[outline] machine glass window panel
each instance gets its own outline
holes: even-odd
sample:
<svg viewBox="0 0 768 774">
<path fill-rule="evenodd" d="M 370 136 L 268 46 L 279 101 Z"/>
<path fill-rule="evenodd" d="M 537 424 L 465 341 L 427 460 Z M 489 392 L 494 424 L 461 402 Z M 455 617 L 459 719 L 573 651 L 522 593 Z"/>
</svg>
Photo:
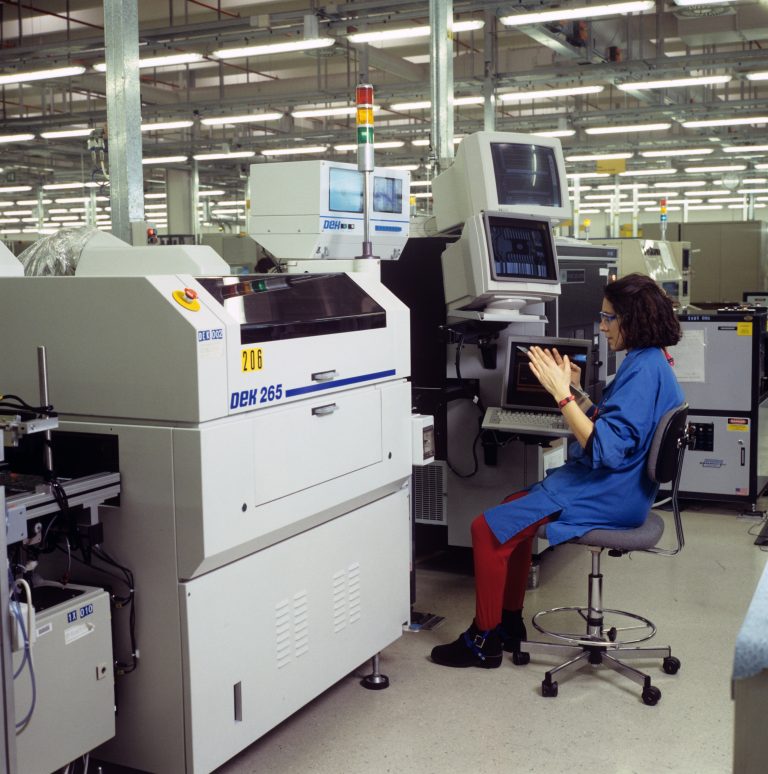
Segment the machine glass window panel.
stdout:
<svg viewBox="0 0 768 774">
<path fill-rule="evenodd" d="M 582 389 L 586 388 L 585 378 L 588 372 L 591 348 L 591 344 L 588 340 L 536 337 L 512 337 L 508 338 L 501 407 L 516 410 L 529 410 L 558 412 L 559 408 L 554 403 L 552 397 L 540 384 L 529 367 L 530 359 L 519 347 L 529 348 L 534 345 L 551 349 L 555 347 L 562 356 L 566 356 L 581 369 L 581 383 Z"/>
<path fill-rule="evenodd" d="M 270 274 L 232 277 L 197 278 L 201 285 L 224 306 L 228 313 L 241 322 L 241 344 L 255 343 L 386 327 L 386 311 L 346 274 L 300 275 L 278 275 Z"/>
<path fill-rule="evenodd" d="M 501 143 L 490 143 L 499 205 L 514 205 L 535 204 L 541 206 L 562 207 L 561 188 L 555 152 L 552 147 L 531 144 Z"/>
<path fill-rule="evenodd" d="M 557 281 L 558 277 L 553 240 L 549 223 L 545 221 L 535 221 L 503 216 L 487 215 L 485 220 L 489 251 L 491 275 L 494 280 L 503 281 L 534 280 Z"/>
<path fill-rule="evenodd" d="M 373 208 L 375 212 L 390 213 L 396 213 L 398 214 L 402 212 L 402 180 L 397 178 L 374 176 L 374 185 Z"/>
<path fill-rule="evenodd" d="M 362 213 L 364 200 L 363 187 L 363 174 L 356 170 L 331 167 L 329 171 L 329 210 L 335 212 L 341 212 Z"/>
</svg>

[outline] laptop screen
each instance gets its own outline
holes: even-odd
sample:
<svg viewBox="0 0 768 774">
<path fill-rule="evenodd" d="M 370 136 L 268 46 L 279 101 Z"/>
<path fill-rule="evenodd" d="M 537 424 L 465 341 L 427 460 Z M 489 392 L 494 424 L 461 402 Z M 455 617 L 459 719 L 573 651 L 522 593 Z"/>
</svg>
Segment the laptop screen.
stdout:
<svg viewBox="0 0 768 774">
<path fill-rule="evenodd" d="M 552 397 L 539 383 L 529 366 L 529 357 L 517 347 L 528 348 L 533 345 L 549 349 L 556 348 L 561 355 L 567 355 L 571 361 L 581 368 L 581 385 L 584 389 L 592 345 L 590 341 L 577 339 L 561 339 L 545 337 L 533 337 L 514 336 L 509 338 L 507 343 L 506 364 L 502 390 L 501 407 L 509 409 L 559 412 L 559 410 Z"/>
</svg>

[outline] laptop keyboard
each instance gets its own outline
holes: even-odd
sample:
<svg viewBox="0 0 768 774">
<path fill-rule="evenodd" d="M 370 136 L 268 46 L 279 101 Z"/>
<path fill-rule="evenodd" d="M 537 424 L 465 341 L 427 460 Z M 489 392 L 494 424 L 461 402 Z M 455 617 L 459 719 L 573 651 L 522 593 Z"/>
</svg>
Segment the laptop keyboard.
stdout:
<svg viewBox="0 0 768 774">
<path fill-rule="evenodd" d="M 486 410 L 482 425 L 483 429 L 494 430 L 512 433 L 537 435 L 566 436 L 571 432 L 566 422 L 560 413 L 554 413 L 527 411 L 510 410 L 497 407 L 491 407 Z"/>
</svg>

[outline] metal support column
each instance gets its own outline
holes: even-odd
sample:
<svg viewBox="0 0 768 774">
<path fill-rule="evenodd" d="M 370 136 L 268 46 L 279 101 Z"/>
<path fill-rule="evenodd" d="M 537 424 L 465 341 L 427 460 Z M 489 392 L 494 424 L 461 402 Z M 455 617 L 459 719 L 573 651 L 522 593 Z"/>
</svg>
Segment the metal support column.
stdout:
<svg viewBox="0 0 768 774">
<path fill-rule="evenodd" d="M 432 148 L 436 158 L 438 172 L 447 168 L 453 161 L 453 38 L 452 34 L 453 4 L 452 0 L 429 0 L 429 16 L 431 29 L 430 44 L 431 129 Z"/>
<path fill-rule="evenodd" d="M 138 61 L 138 19 L 137 0 L 104 0 L 104 26 L 105 32 L 107 116 L 109 128 L 109 165 L 112 233 L 125 242 L 132 243 L 132 223 L 144 222 L 143 179 L 141 129 L 141 112 Z"/>
<path fill-rule="evenodd" d="M 484 103 L 483 126 L 484 131 L 495 131 L 496 127 L 495 102 L 495 88 L 494 75 L 496 71 L 495 31 L 496 15 L 492 9 L 486 9 L 485 14 L 484 37 L 484 74 L 483 91 Z"/>
</svg>

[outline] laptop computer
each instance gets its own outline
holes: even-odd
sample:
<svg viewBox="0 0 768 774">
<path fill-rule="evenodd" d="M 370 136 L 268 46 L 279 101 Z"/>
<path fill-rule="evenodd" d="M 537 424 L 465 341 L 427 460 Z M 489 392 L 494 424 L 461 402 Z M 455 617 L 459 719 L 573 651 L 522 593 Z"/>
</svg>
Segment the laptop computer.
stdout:
<svg viewBox="0 0 768 774">
<path fill-rule="evenodd" d="M 567 355 L 571 361 L 581 368 L 581 386 L 585 389 L 588 370 L 591 366 L 592 343 L 587 340 L 529 336 L 510 336 L 507 341 L 505 367 L 499 407 L 488 408 L 483 421 L 483 428 L 523 434 L 562 436 L 569 434 L 569 429 L 551 395 L 542 387 L 529 367 L 530 361 L 525 351 L 533 345 L 549 349 L 556 348 L 561 355 Z"/>
</svg>

